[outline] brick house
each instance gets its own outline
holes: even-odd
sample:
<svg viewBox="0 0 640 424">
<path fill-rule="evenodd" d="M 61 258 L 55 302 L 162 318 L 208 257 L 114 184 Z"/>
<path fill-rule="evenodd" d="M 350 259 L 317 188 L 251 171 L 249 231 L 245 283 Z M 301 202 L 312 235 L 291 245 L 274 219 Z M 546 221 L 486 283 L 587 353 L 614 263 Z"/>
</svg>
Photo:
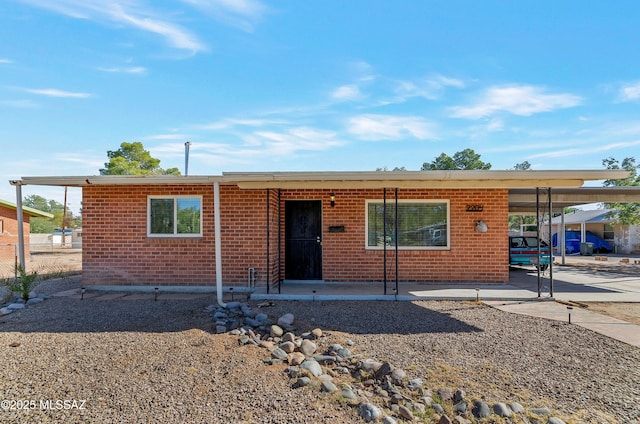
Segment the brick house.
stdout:
<svg viewBox="0 0 640 424">
<path fill-rule="evenodd" d="M 0 199 L 0 261 L 4 262 L 12 261 L 16 256 L 16 249 L 19 239 L 18 229 L 17 208 L 16 204 Z M 23 229 L 25 240 L 25 244 L 29 245 L 30 237 L 30 217 L 36 217 L 53 218 L 52 214 L 35 209 L 23 206 L 22 208 L 23 216 Z M 29 258 L 27 251 L 27 261 Z"/>
<path fill-rule="evenodd" d="M 626 177 L 626 171 L 494 171 L 340 172 L 227 173 L 218 176 L 134 176 L 25 177 L 12 185 L 80 186 L 83 190 L 83 284 L 87 286 L 141 286 L 152 287 L 205 286 L 245 287 L 249 285 L 268 286 L 282 282 L 302 280 L 321 282 L 379 282 L 396 279 L 402 282 L 507 282 L 509 277 L 508 252 L 508 222 L 510 190 L 514 188 L 557 187 L 579 187 L 586 181 Z"/>
</svg>

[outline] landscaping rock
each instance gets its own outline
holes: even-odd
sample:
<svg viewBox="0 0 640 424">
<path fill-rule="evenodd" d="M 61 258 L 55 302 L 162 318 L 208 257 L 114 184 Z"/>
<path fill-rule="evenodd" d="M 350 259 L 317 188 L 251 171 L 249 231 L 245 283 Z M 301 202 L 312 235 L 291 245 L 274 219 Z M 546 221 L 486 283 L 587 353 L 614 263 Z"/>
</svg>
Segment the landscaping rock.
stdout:
<svg viewBox="0 0 640 424">
<path fill-rule="evenodd" d="M 310 372 L 313 376 L 317 377 L 323 374 L 322 369 L 319 363 L 316 361 L 312 359 L 306 359 L 301 365 L 300 363 L 300 368 L 304 369 Z"/>
<path fill-rule="evenodd" d="M 324 392 L 332 393 L 338 390 L 337 386 L 332 382 L 330 381 L 323 381 L 321 384 L 321 391 Z"/>
<path fill-rule="evenodd" d="M 303 340 L 299 349 L 304 355 L 309 356 L 313 355 L 316 351 L 317 347 L 314 343 L 309 340 Z"/>
<path fill-rule="evenodd" d="M 367 422 L 373 421 L 379 418 L 381 414 L 381 410 L 375 405 L 371 403 L 365 403 L 360 406 L 358 410 L 359 416 L 363 418 Z"/>
<path fill-rule="evenodd" d="M 293 325 L 294 319 L 294 315 L 290 313 L 287 313 L 279 318 L 277 322 L 278 326 L 285 327 L 289 327 Z"/>
<path fill-rule="evenodd" d="M 284 331 L 280 326 L 276 325 L 271 325 L 270 330 L 270 336 L 275 338 L 276 337 L 282 337 L 282 336 L 284 333 Z"/>
<path fill-rule="evenodd" d="M 479 418 L 485 418 L 490 416 L 491 415 L 491 411 L 488 405 L 484 402 L 480 400 L 476 400 L 472 409 L 472 413 L 474 417 Z"/>
<path fill-rule="evenodd" d="M 504 403 L 498 403 L 494 404 L 493 409 L 494 413 L 500 417 L 511 417 L 513 413 L 512 412 L 510 408 Z"/>
</svg>

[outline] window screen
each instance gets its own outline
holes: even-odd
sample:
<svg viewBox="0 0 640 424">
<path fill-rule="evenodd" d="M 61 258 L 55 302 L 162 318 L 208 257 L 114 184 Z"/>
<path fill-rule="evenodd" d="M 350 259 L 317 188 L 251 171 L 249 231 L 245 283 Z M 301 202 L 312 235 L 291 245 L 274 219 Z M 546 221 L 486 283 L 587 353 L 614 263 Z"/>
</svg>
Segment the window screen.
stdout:
<svg viewBox="0 0 640 424">
<path fill-rule="evenodd" d="M 367 206 L 367 248 L 395 247 L 396 239 L 400 248 L 449 248 L 448 224 L 449 218 L 448 201 L 428 202 L 399 202 L 397 214 L 397 235 L 396 231 L 396 217 L 395 202 L 387 202 L 385 219 L 384 204 L 380 201 L 368 201 Z"/>
</svg>

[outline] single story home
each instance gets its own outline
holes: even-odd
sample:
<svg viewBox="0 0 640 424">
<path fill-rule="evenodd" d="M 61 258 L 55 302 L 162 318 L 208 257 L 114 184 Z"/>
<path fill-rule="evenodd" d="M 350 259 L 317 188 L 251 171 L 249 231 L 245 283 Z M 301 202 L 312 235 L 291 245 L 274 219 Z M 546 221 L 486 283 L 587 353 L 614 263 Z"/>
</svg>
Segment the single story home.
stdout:
<svg viewBox="0 0 640 424">
<path fill-rule="evenodd" d="M 549 193 L 555 188 L 579 188 L 587 181 L 624 178 L 629 174 L 622 170 L 559 171 L 413 171 L 391 172 L 272 172 L 226 173 L 214 176 L 108 176 L 26 177 L 11 182 L 20 196 L 22 185 L 82 186 L 83 224 L 83 284 L 88 287 L 125 286 L 169 288 L 183 286 L 223 287 L 272 286 L 303 280 L 321 284 L 325 282 L 490 282 L 503 283 L 509 280 L 508 217 L 511 205 L 511 190 L 534 189 L 534 196 L 519 195 L 514 207 L 538 207 L 535 188 L 544 188 Z"/>
<path fill-rule="evenodd" d="M 554 217 L 551 222 L 555 233 L 561 230 L 563 222 L 565 231 L 571 231 L 581 235 L 580 239 L 584 241 L 587 231 L 593 234 L 609 243 L 613 248 L 614 253 L 623 254 L 635 254 L 640 253 L 640 230 L 638 225 L 623 225 L 615 223 L 615 217 L 616 211 L 607 209 L 593 209 L 589 210 L 577 210 L 564 214 L 564 222 L 561 216 Z"/>
<path fill-rule="evenodd" d="M 0 199 L 0 262 L 4 264 L 8 263 L 15 264 L 15 259 L 17 256 L 17 248 L 19 241 L 19 223 L 21 220 L 24 237 L 24 242 L 29 245 L 30 229 L 30 217 L 54 218 L 52 214 L 21 205 L 22 213 L 22 219 L 18 220 L 17 208 L 17 204 Z M 28 252 L 25 259 L 29 260 Z"/>
</svg>

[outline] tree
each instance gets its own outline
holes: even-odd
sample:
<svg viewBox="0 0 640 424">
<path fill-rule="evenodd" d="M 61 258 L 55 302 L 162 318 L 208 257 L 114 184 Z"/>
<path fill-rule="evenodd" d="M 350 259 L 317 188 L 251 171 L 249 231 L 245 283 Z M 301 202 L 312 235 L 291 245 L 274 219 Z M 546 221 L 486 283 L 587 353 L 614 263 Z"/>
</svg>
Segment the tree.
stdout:
<svg viewBox="0 0 640 424">
<path fill-rule="evenodd" d="M 33 217 L 30 220 L 30 228 L 32 233 L 50 233 L 54 231 L 56 227 L 63 227 L 63 221 L 64 205 L 54 200 L 50 200 L 38 195 L 29 195 L 24 198 L 23 205 L 29 207 L 53 214 L 55 218 Z M 73 218 L 73 217 L 71 212 L 67 210 L 67 216 L 64 223 L 67 228 Z"/>
<path fill-rule="evenodd" d="M 118 150 L 114 151 L 107 151 L 109 162 L 105 162 L 105 168 L 99 170 L 101 175 L 180 175 L 178 168 L 172 168 L 164 169 L 160 167 L 160 160 L 152 157 L 149 151 L 145 150 L 141 142 L 132 142 L 134 143 L 123 142 Z"/>
<path fill-rule="evenodd" d="M 531 169 L 531 165 L 528 161 L 524 161 L 515 165 L 513 168 L 513 170 L 526 171 Z"/>
<path fill-rule="evenodd" d="M 487 170 L 491 169 L 491 164 L 482 161 L 479 154 L 476 154 L 474 150 L 468 148 L 464 150 L 457 152 L 451 157 L 444 153 L 437 157 L 430 163 L 424 162 L 421 169 L 424 171 L 429 170 Z"/>
<path fill-rule="evenodd" d="M 636 165 L 634 157 L 627 157 L 620 162 L 611 156 L 609 158 L 603 159 L 602 163 L 607 169 L 614 170 L 622 169 L 627 171 L 631 174 L 627 178 L 618 180 L 606 180 L 603 186 L 614 187 L 640 186 L 640 176 L 638 172 L 640 165 Z M 616 222 L 625 225 L 633 225 L 640 224 L 640 203 L 605 203 L 607 208 L 617 210 L 617 215 L 614 215 Z"/>
<path fill-rule="evenodd" d="M 391 172 L 406 171 L 406 169 L 403 165 L 403 167 L 395 167 L 391 170 L 389 170 L 387 166 L 385 166 L 381 168 L 376 168 L 376 171 L 379 172 Z"/>
</svg>

